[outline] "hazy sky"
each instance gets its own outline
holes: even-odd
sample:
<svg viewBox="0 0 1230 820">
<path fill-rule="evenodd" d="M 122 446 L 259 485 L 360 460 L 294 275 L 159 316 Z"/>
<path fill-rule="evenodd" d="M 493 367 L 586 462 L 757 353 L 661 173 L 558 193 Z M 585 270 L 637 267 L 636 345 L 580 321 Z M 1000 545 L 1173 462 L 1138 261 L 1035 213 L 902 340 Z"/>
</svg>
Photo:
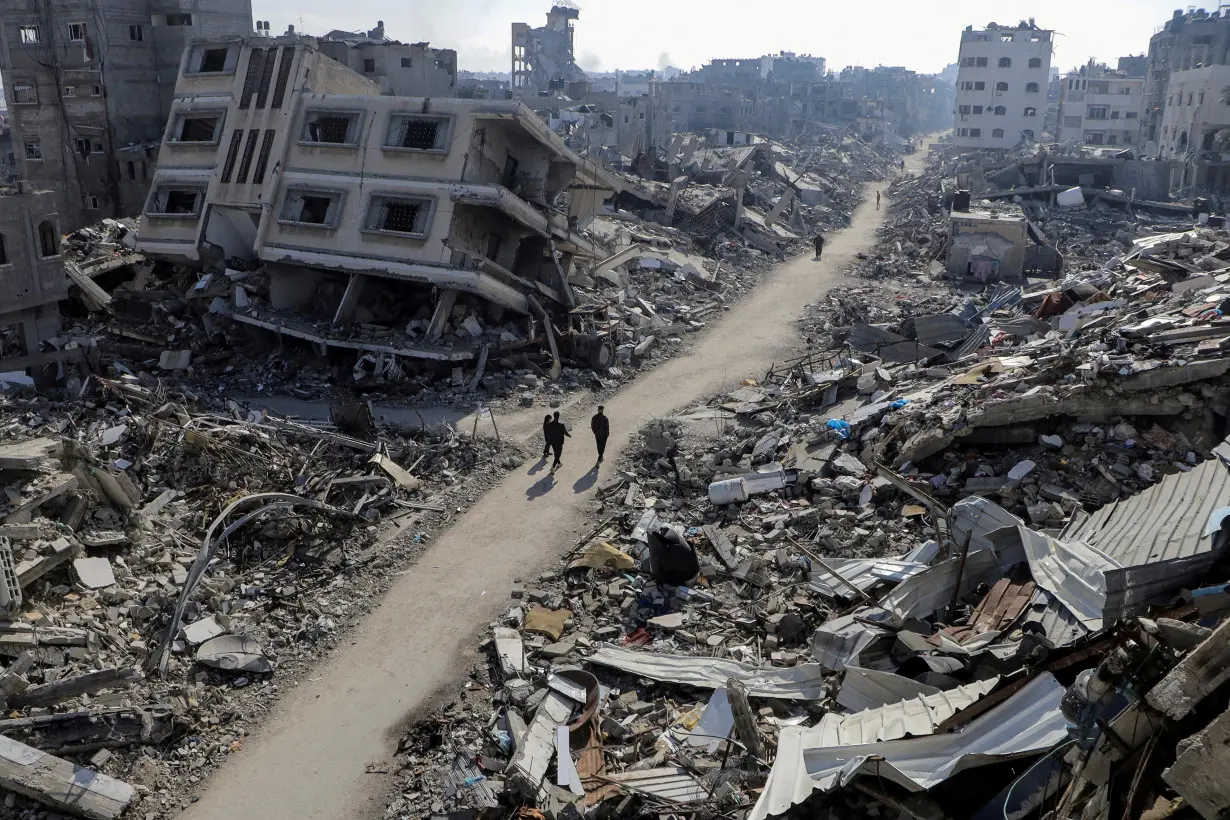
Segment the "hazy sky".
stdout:
<svg viewBox="0 0 1230 820">
<path fill-rule="evenodd" d="M 1118 56 L 1146 51 L 1150 35 L 1181 5 L 1174 0 L 1032 0 L 1026 3 L 1015 0 L 950 0 L 946 2 L 854 2 L 831 0 L 576 0 L 582 9 L 576 35 L 578 62 L 587 70 L 658 68 L 668 64 L 688 69 L 714 58 L 751 57 L 786 50 L 826 57 L 829 67 L 900 65 L 925 73 L 937 72 L 956 58 L 960 31 L 968 25 L 1013 24 L 1032 15 L 1040 26 L 1057 30 L 1054 64 L 1064 70 L 1094 57 L 1110 62 Z M 412 0 L 395 4 L 382 0 L 252 0 L 256 19 L 269 20 L 273 31 L 282 32 L 289 23 L 304 33 L 322 33 L 331 29 L 369 29 L 383 18 L 388 36 L 407 42 L 430 40 L 433 45 L 457 49 L 462 70 L 509 71 L 511 22 L 542 26 L 552 0 Z"/>
</svg>

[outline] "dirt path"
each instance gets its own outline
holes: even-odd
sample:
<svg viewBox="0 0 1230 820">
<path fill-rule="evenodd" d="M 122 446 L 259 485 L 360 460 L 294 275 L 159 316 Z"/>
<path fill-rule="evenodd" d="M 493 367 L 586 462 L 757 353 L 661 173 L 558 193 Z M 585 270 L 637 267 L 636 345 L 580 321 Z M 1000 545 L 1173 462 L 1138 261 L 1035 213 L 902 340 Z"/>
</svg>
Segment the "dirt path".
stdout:
<svg viewBox="0 0 1230 820">
<path fill-rule="evenodd" d="M 513 577 L 532 578 L 593 525 L 583 514 L 593 482 L 586 475 L 594 459 L 586 405 L 565 411 L 576 433 L 565 448 L 564 463 L 553 484 L 543 471 L 528 471 L 529 465 L 509 475 L 451 527 L 394 586 L 365 623 L 306 680 L 284 693 L 271 715 L 242 752 L 226 763 L 207 783 L 200 800 L 181 815 L 188 820 L 231 820 L 239 816 L 269 820 L 355 820 L 384 817 L 387 778 L 365 773 L 366 765 L 388 760 L 405 725 L 443 687 L 455 687 L 473 660 L 479 634 L 507 608 Z M 875 210 L 874 194 L 884 186 L 872 185 L 850 228 L 829 236 L 823 262 L 814 262 L 809 254 L 778 266 L 757 289 L 702 334 L 687 356 L 667 362 L 632 382 L 605 402 L 613 429 L 607 455 L 613 463 L 639 425 L 753 375 L 798 346 L 794 321 L 804 305 L 845 280 L 840 274 L 854 254 L 870 247 L 885 212 Z M 510 428 L 529 438 L 541 423 L 541 408 L 501 420 L 501 433 Z M 923 152 L 907 159 L 907 167 L 920 168 Z"/>
</svg>

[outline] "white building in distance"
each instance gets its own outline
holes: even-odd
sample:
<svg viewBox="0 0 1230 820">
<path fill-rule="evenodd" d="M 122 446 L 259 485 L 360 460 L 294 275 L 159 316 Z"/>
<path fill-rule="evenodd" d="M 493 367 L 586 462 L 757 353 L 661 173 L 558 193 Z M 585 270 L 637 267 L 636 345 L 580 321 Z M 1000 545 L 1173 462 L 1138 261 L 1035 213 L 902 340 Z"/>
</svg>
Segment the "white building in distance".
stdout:
<svg viewBox="0 0 1230 820">
<path fill-rule="evenodd" d="M 1139 141 L 1141 107 L 1145 76 L 1132 77 L 1103 65 L 1096 65 L 1091 61 L 1087 65 L 1068 73 L 1061 82 L 1061 93 L 1056 142 L 1077 140 L 1086 145 L 1131 146 Z"/>
<path fill-rule="evenodd" d="M 998 26 L 992 23 L 982 30 L 966 29 L 961 36 L 954 131 L 954 142 L 959 147 L 969 149 L 1010 149 L 1024 140 L 1036 140 L 1041 137 L 1050 71 L 1053 31 L 1038 28 L 1032 19 L 1013 28 Z"/>
</svg>

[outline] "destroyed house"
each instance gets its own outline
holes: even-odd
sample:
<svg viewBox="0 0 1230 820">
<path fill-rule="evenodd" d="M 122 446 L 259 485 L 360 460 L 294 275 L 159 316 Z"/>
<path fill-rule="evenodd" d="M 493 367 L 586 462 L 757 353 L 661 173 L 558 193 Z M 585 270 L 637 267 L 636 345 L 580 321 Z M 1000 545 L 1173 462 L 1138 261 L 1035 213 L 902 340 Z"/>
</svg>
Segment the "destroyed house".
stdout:
<svg viewBox="0 0 1230 820">
<path fill-rule="evenodd" d="M 983 281 L 1020 278 L 1023 274 L 1026 262 L 1026 249 L 1029 242 L 1029 223 L 1023 211 L 1017 206 L 1000 206 L 996 208 L 971 208 L 964 210 L 953 209 L 951 216 L 951 246 L 948 259 L 949 272 Z"/>
<path fill-rule="evenodd" d="M 474 346 L 434 347 L 453 314 L 471 310 L 483 321 L 502 322 L 504 310 L 519 316 L 541 315 L 546 307 L 569 307 L 571 291 L 565 279 L 574 255 L 594 256 L 597 250 L 579 232 L 615 191 L 614 180 L 573 153 L 521 102 L 381 96 L 379 87 L 318 52 L 311 38 L 283 38 L 250 43 L 197 44 L 195 53 L 226 47 L 231 76 L 201 82 L 188 55 L 138 241 L 140 250 L 220 272 L 229 266 L 255 270 L 267 280 L 268 304 L 238 298 L 233 308 L 216 306 L 237 321 L 295 336 L 325 348 L 331 345 L 432 359 L 463 360 L 474 355 Z M 345 328 L 376 322 L 386 330 L 379 345 L 357 340 Z"/>
</svg>

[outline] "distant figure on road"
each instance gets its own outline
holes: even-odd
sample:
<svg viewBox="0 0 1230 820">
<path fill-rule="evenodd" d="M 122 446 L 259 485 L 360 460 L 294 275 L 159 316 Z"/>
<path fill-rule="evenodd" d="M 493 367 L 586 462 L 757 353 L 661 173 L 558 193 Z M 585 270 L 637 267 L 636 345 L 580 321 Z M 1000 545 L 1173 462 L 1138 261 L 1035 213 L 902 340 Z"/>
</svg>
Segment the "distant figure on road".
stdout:
<svg viewBox="0 0 1230 820">
<path fill-rule="evenodd" d="M 815 260 L 820 260 L 824 248 L 825 240 L 822 234 L 817 234 L 814 240 L 815 248 Z"/>
<path fill-rule="evenodd" d="M 591 418 L 591 430 L 594 436 L 597 450 L 597 464 L 603 463 L 605 449 L 609 435 L 609 419 L 604 414 L 604 406 L 598 405 L 596 414 Z"/>
<path fill-rule="evenodd" d="M 554 461 L 551 469 L 552 473 L 561 466 L 561 458 L 565 437 L 571 437 L 566 427 L 559 419 L 560 412 L 556 411 L 546 429 L 547 440 L 554 453 Z"/>
<path fill-rule="evenodd" d="M 881 203 L 881 193 L 877 190 L 876 197 L 876 209 L 879 210 Z"/>
<path fill-rule="evenodd" d="M 906 164 L 904 159 L 903 158 L 900 162 L 900 170 L 904 172 Z"/>
<path fill-rule="evenodd" d="M 543 427 L 544 447 L 542 454 L 542 459 L 545 460 L 548 456 L 550 452 L 550 436 L 549 429 L 552 422 L 552 416 L 549 414 L 544 417 Z"/>
</svg>

